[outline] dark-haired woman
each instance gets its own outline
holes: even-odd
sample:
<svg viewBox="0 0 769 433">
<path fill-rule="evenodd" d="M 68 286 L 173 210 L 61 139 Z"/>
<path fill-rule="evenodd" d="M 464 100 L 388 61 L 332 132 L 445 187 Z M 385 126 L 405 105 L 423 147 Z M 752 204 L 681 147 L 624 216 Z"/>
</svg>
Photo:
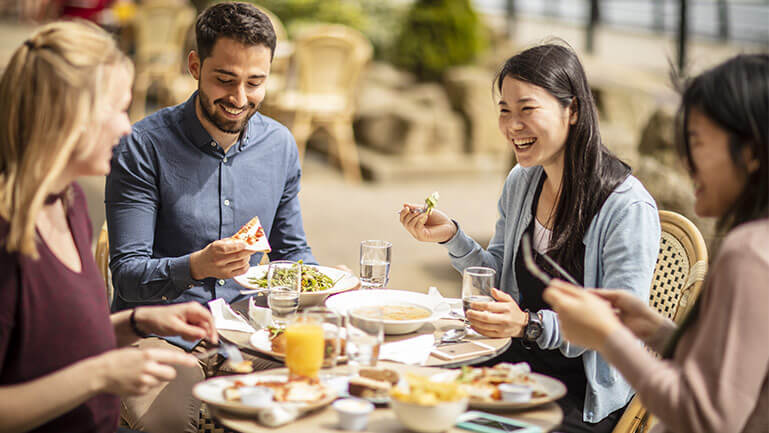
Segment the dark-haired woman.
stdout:
<svg viewBox="0 0 769 433">
<path fill-rule="evenodd" d="M 487 266 L 497 270 L 497 289 L 491 290 L 496 302 L 473 304 L 467 315 L 473 328 L 487 337 L 514 337 L 512 347 L 495 361 L 527 361 L 534 370 L 560 379 L 567 385 L 568 395 L 559 402 L 564 411 L 564 421 L 559 431 L 572 432 L 589 431 L 594 432 L 611 431 L 633 393 L 629 385 L 599 354 L 570 344 L 563 339 L 556 314 L 542 298 L 543 284 L 534 278 L 524 267 L 520 246 L 524 233 L 532 234 L 535 259 L 547 269 L 541 254 L 548 254 L 582 284 L 592 287 L 611 287 L 625 290 L 642 300 L 647 300 L 659 245 L 660 227 L 656 203 L 637 179 L 630 175 L 630 168 L 610 153 L 600 140 L 596 108 L 581 65 L 574 51 L 559 45 L 542 45 L 527 50 L 509 59 L 494 82 L 499 94 L 499 128 L 513 149 L 519 162 L 508 175 L 498 206 L 499 216 L 494 235 L 486 250 L 463 232 L 458 224 L 439 211 L 423 214 L 411 211 L 418 207 L 406 204 L 400 214 L 401 223 L 417 240 L 443 243 L 448 249 L 454 267 L 460 271 L 470 266 Z"/>
<path fill-rule="evenodd" d="M 616 367 L 637 391 L 644 405 L 663 422 L 653 431 L 696 432 L 765 432 L 769 430 L 769 349 L 767 341 L 769 326 L 769 168 L 769 55 L 745 55 L 736 57 L 695 78 L 685 90 L 680 111 L 681 149 L 696 185 L 695 211 L 702 216 L 717 217 L 720 229 L 727 232 L 712 265 L 702 292 L 690 314 L 679 328 L 643 303 L 616 291 L 584 291 L 557 280 L 545 293 L 545 298 L 553 304 L 562 322 L 565 337 L 574 343 L 597 350 Z M 636 342 L 641 339 L 667 359 L 657 359 Z"/>
</svg>

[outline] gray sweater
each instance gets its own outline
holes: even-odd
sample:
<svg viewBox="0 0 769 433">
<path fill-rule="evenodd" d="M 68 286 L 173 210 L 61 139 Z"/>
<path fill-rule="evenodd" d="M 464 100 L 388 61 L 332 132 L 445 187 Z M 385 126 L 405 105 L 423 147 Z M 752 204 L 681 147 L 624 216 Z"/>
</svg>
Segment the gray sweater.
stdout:
<svg viewBox="0 0 769 433">
<path fill-rule="evenodd" d="M 584 284 L 589 287 L 630 290 L 642 299 L 648 299 L 654 269 L 659 250 L 660 226 L 658 213 L 655 201 L 635 177 L 631 176 L 615 188 L 591 222 L 583 240 L 585 245 Z M 517 165 L 510 171 L 498 203 L 499 216 L 493 238 L 485 249 L 459 229 L 456 235 L 446 243 L 454 267 L 459 271 L 471 266 L 487 266 L 497 270 L 497 287 L 519 301 L 519 294 L 514 265 L 521 236 L 532 220 L 532 201 L 543 171 L 541 166 L 526 168 Z M 572 345 L 563 339 L 556 313 L 550 310 L 542 310 L 543 333 L 537 342 L 542 349 L 560 350 L 567 357 L 583 356 L 587 381 L 583 418 L 585 422 L 597 423 L 614 411 L 624 406 L 634 394 L 629 384 L 596 352 Z"/>
</svg>

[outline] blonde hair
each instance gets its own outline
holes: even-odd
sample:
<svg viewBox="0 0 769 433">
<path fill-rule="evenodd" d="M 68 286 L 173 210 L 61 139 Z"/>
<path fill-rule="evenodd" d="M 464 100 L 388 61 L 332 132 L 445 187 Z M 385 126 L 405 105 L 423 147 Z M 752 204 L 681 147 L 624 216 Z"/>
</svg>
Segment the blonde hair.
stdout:
<svg viewBox="0 0 769 433">
<path fill-rule="evenodd" d="M 8 222 L 8 232 L 5 238 L 5 250 L 19 253 L 37 259 L 35 222 L 48 194 L 67 186 L 55 184 L 75 154 L 89 154 L 96 142 L 86 131 L 97 121 L 114 84 L 114 75 L 105 69 L 115 66 L 122 66 L 133 72 L 131 62 L 119 49 L 110 35 L 96 25 L 83 21 L 53 22 L 43 26 L 15 51 L 0 80 L 0 187 L 0 217 Z"/>
</svg>

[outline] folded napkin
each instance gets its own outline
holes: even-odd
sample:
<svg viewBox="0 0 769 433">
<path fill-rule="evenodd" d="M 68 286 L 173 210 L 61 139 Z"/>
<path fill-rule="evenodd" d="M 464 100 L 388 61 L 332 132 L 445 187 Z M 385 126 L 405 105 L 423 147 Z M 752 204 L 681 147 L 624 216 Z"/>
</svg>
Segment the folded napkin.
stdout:
<svg viewBox="0 0 769 433">
<path fill-rule="evenodd" d="M 257 418 L 260 423 L 269 427 L 277 427 L 292 422 L 302 414 L 299 408 L 293 405 L 283 404 L 273 404 L 262 409 L 257 413 Z"/>
<path fill-rule="evenodd" d="M 455 319 L 464 317 L 464 312 L 461 298 L 447 298 L 443 297 L 437 287 L 431 286 L 428 290 L 428 295 L 439 298 L 449 305 L 450 309 L 440 316 L 440 318 L 451 318 Z"/>
<path fill-rule="evenodd" d="M 215 325 L 218 330 L 231 330 L 252 333 L 256 332 L 253 327 L 248 324 L 242 317 L 233 311 L 229 305 L 222 298 L 218 298 L 208 303 L 209 307 L 213 317 Z"/>
<path fill-rule="evenodd" d="M 388 360 L 411 365 L 423 365 L 427 360 L 435 342 L 435 337 L 431 334 L 426 334 L 398 341 L 382 343 L 379 354 L 379 360 Z"/>
<path fill-rule="evenodd" d="M 253 325 L 259 326 L 260 328 L 264 328 L 270 325 L 272 320 L 271 315 L 271 310 L 268 308 L 260 307 L 255 304 L 254 297 L 250 297 L 249 300 L 249 317 Z"/>
</svg>

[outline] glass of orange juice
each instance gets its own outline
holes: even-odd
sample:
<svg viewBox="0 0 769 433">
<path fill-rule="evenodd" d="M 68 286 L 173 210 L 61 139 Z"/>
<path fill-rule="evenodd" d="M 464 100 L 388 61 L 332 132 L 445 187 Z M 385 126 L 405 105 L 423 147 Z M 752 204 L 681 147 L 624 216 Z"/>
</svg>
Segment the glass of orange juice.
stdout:
<svg viewBox="0 0 769 433">
<path fill-rule="evenodd" d="M 292 377 L 298 377 L 317 378 L 324 361 L 324 332 L 321 319 L 317 315 L 304 313 L 295 315 L 286 328 L 286 350 L 285 363 Z"/>
</svg>

